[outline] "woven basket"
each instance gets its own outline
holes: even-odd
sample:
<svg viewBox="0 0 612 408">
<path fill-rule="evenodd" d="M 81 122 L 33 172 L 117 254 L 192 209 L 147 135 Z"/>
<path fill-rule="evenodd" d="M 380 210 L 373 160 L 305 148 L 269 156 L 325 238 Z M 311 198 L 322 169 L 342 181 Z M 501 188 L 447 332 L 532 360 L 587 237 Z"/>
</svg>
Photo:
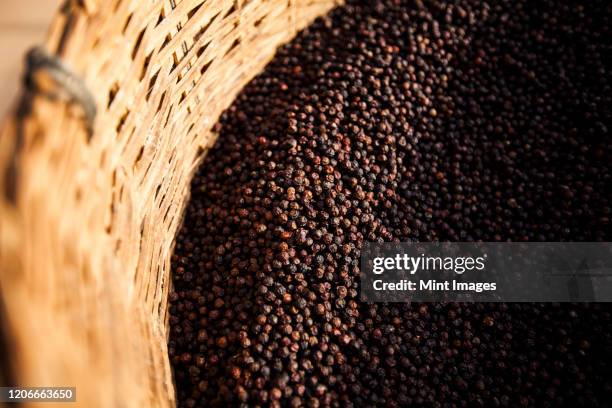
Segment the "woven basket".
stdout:
<svg viewBox="0 0 612 408">
<path fill-rule="evenodd" d="M 222 0 L 77 0 L 65 2 L 53 20 L 44 49 L 73 74 L 63 81 L 39 79 L 49 89 L 27 88 L 13 116 L 6 121 L 0 133 L 0 280 L 13 381 L 24 386 L 76 386 L 77 406 L 174 406 L 174 393 L 167 351 L 167 296 L 169 288 L 169 263 L 174 239 L 189 192 L 189 181 L 202 156 L 216 139 L 210 128 L 241 88 L 268 62 L 278 45 L 290 39 L 296 31 L 334 6 L 335 0 L 226 1 Z M 74 93 L 84 87 L 91 93 L 97 114 Z"/>
</svg>

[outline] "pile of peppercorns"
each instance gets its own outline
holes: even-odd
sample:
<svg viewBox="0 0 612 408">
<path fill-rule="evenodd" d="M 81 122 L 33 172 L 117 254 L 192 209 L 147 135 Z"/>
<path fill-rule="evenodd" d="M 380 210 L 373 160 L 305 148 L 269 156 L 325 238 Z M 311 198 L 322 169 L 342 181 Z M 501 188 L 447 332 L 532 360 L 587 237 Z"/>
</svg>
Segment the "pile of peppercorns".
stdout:
<svg viewBox="0 0 612 408">
<path fill-rule="evenodd" d="M 179 406 L 403 406 L 411 404 L 438 406 L 604 406 L 612 403 L 612 309 L 603 304 L 367 304 L 359 301 L 359 256 L 364 241 L 590 241 L 611 240 L 612 148 L 608 132 L 612 125 L 611 5 L 606 1 L 378 1 L 352 1 L 316 22 L 283 47 L 261 75 L 253 80 L 224 114 L 216 128 L 220 136 L 193 180 L 191 199 L 172 260 L 174 288 L 170 296 L 170 358 L 174 370 Z"/>
</svg>

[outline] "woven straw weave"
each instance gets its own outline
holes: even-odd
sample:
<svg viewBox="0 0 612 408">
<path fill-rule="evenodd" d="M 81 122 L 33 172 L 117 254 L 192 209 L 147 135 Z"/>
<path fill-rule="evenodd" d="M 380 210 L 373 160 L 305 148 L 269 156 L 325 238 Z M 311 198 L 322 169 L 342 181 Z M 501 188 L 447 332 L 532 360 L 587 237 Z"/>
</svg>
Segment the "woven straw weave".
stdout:
<svg viewBox="0 0 612 408">
<path fill-rule="evenodd" d="M 77 0 L 68 2 L 56 13 L 44 47 L 80 77 L 93 96 L 98 113 L 89 131 L 83 107 L 65 98 L 53 99 L 39 94 L 24 104 L 5 123 L 0 134 L 0 288 L 6 313 L 10 358 L 16 382 L 26 386 L 77 386 L 77 406 L 173 406 L 174 394 L 166 347 L 167 297 L 169 286 L 169 263 L 174 239 L 188 195 L 189 180 L 200 159 L 215 140 L 210 128 L 239 91 L 270 59 L 278 45 L 290 39 L 298 30 L 334 6 L 335 0 L 226 1 L 222 0 Z"/>
</svg>

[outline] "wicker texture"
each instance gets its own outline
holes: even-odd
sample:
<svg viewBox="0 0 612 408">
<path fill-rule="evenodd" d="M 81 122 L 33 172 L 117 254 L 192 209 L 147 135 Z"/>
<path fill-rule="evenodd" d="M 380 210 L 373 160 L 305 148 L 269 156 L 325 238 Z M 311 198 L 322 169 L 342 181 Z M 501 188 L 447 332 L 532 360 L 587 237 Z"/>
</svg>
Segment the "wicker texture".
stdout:
<svg viewBox="0 0 612 408">
<path fill-rule="evenodd" d="M 36 96 L 23 116 L 8 118 L 0 134 L 0 266 L 1 292 L 7 311 L 13 366 L 18 383 L 29 386 L 67 385 L 77 387 L 78 406 L 172 406 L 175 400 L 166 348 L 167 298 L 169 287 L 169 262 L 174 238 L 189 191 L 189 182 L 198 162 L 216 138 L 210 129 L 244 84 L 254 76 L 272 56 L 276 47 L 291 38 L 297 30 L 334 6 L 335 0 L 271 1 L 175 0 L 83 0 L 67 2 L 54 18 L 45 47 L 57 56 L 82 78 L 95 97 L 98 113 L 90 135 L 81 109 L 76 103 Z M 5 193 L 12 182 L 16 184 L 15 197 Z"/>
</svg>

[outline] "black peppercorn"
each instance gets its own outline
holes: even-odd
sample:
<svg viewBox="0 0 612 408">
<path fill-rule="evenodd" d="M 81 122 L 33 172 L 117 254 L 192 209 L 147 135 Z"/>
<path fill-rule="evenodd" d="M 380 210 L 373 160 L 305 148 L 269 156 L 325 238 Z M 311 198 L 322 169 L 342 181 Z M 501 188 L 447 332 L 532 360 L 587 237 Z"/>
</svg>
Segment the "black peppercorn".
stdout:
<svg viewBox="0 0 612 408">
<path fill-rule="evenodd" d="M 242 92 L 218 123 L 219 138 L 193 179 L 192 195 L 172 260 L 174 288 L 170 295 L 170 359 L 174 372 L 179 406 L 271 405 L 278 406 L 607 406 L 612 392 L 612 320 L 609 306 L 598 304 L 367 304 L 359 301 L 359 256 L 365 241 L 609 241 L 612 237 L 612 144 L 607 131 L 612 128 L 612 67 L 608 59 L 612 13 L 606 1 L 452 1 L 352 0 L 317 21 L 280 49 L 274 59 Z"/>
</svg>

